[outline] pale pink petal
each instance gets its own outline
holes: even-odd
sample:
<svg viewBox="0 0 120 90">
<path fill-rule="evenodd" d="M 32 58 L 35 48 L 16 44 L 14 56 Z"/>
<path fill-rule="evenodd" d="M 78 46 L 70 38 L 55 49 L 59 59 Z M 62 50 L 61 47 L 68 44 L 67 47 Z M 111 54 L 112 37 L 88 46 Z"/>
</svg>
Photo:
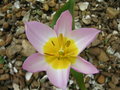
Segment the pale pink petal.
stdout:
<svg viewBox="0 0 120 90">
<path fill-rule="evenodd" d="M 68 34 L 71 35 L 69 37 L 73 39 L 74 41 L 75 39 L 76 44 L 79 49 L 79 53 L 83 51 L 96 37 L 97 35 L 100 31 L 96 29 L 92 28 L 82 28 L 78 30 L 72 30 L 74 31 L 70 33 L 72 34 Z"/>
<path fill-rule="evenodd" d="M 74 64 L 73 63 L 71 67 L 75 70 L 82 73 L 87 74 L 94 74 L 99 72 L 94 65 L 93 65 L 87 61 L 82 58 L 78 56 L 76 62 Z"/>
<path fill-rule="evenodd" d="M 26 31 L 25 29 L 27 37 L 30 42 L 37 50 L 38 51 L 43 54 L 43 45 L 52 37 L 56 37 L 56 34 L 54 30 L 53 30 L 48 26 L 39 22 L 33 21 L 25 23 L 25 27 Z"/>
<path fill-rule="evenodd" d="M 59 88 L 65 89 L 67 87 L 67 83 L 69 78 L 69 74 L 70 68 L 64 69 L 55 69 L 51 67 L 50 66 L 47 70 L 47 74 L 49 79 L 52 84 Z"/>
<path fill-rule="evenodd" d="M 69 11 L 67 10 L 68 11 L 64 11 L 61 15 L 57 21 L 55 26 L 54 27 L 55 30 L 58 36 L 61 32 L 64 36 L 67 36 L 68 35 L 71 30 L 72 32 L 72 17 Z"/>
<path fill-rule="evenodd" d="M 47 68 L 47 64 L 44 59 L 44 55 L 38 54 L 40 53 L 36 53 L 32 55 L 27 58 L 23 64 L 22 68 L 25 70 L 29 71 L 30 72 L 34 72 L 45 71 Z"/>
</svg>

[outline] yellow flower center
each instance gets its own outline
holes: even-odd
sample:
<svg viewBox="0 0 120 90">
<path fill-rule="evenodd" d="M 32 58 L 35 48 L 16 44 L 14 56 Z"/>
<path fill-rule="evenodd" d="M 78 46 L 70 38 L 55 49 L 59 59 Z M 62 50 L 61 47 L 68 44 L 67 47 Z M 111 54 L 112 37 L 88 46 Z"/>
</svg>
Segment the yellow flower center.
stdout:
<svg viewBox="0 0 120 90">
<path fill-rule="evenodd" d="M 74 40 L 68 38 L 63 36 L 63 34 L 61 34 L 57 37 L 54 37 L 49 39 L 45 44 L 43 48 L 45 56 L 46 62 L 51 65 L 54 69 L 63 69 L 68 68 L 70 64 L 74 63 L 76 59 L 76 57 L 78 54 L 78 49 L 74 41 Z"/>
</svg>

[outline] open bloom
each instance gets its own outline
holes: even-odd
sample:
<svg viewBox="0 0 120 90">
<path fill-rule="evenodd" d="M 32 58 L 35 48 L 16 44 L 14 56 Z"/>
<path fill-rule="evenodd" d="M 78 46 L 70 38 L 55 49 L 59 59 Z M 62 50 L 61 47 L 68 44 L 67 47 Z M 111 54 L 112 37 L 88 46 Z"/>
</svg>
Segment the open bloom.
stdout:
<svg viewBox="0 0 120 90">
<path fill-rule="evenodd" d="M 46 25 L 39 22 L 33 21 L 25 23 L 26 33 L 27 37 L 31 44 L 35 47 L 38 52 L 32 55 L 27 58 L 23 65 L 23 69 L 24 69 L 30 72 L 35 72 L 46 71 L 46 72 L 51 83 L 60 88 L 66 88 L 69 76 L 70 67 L 77 71 L 83 73 L 87 74 L 91 74 L 98 73 L 98 70 L 90 63 L 85 60 L 79 56 L 78 56 L 80 52 L 81 52 L 94 40 L 96 36 L 100 31 L 96 29 L 92 28 L 82 28 L 77 30 L 73 30 L 72 32 L 72 17 L 68 10 L 64 12 L 62 13 L 55 25 L 53 30 L 49 27 Z"/>
</svg>

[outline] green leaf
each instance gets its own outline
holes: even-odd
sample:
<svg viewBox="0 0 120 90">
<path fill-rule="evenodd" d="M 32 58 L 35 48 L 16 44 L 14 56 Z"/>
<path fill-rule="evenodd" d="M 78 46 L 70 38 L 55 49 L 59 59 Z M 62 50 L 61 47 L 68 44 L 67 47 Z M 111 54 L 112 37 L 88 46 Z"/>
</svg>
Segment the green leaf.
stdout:
<svg viewBox="0 0 120 90">
<path fill-rule="evenodd" d="M 3 64 L 5 61 L 6 60 L 2 57 L 4 56 L 0 56 L 0 64 Z"/>
<path fill-rule="evenodd" d="M 25 56 L 24 56 L 20 59 L 23 61 L 25 61 L 27 57 Z"/>
<path fill-rule="evenodd" d="M 71 72 L 75 79 L 76 79 L 77 83 L 81 90 L 87 90 L 84 83 L 84 78 L 83 74 L 80 73 L 75 71 L 76 70 L 71 69 Z"/>
<path fill-rule="evenodd" d="M 69 10 L 72 15 L 73 15 L 74 9 L 75 0 L 69 0 L 64 6 L 57 11 L 53 18 L 52 24 L 50 25 L 53 29 L 53 27 L 56 23 L 57 19 L 60 17 L 61 13 L 67 10 Z M 74 27 L 74 23 L 73 21 L 73 25 Z"/>
</svg>

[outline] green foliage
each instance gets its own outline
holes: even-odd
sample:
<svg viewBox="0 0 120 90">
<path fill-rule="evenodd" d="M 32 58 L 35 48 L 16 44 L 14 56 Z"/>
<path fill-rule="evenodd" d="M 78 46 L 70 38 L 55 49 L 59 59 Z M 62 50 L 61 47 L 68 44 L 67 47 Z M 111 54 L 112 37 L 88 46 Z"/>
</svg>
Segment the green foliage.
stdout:
<svg viewBox="0 0 120 90">
<path fill-rule="evenodd" d="M 56 24 L 57 19 L 58 19 L 62 12 L 66 11 L 66 10 L 69 10 L 70 12 L 73 15 L 73 12 L 74 12 L 74 4 L 75 4 L 75 0 L 70 0 L 61 8 L 56 13 L 53 18 L 52 24 L 50 25 L 53 28 L 54 25 Z M 74 22 L 73 22 L 73 27 L 74 27 Z M 74 20 L 73 21 L 74 21 Z"/>
<path fill-rule="evenodd" d="M 84 83 L 84 78 L 83 74 L 80 73 L 75 71 L 76 70 L 71 69 L 71 72 L 75 79 L 76 79 L 77 83 L 81 90 L 87 90 Z"/>
<path fill-rule="evenodd" d="M 5 61 L 6 60 L 2 57 L 4 56 L 0 56 L 0 64 L 3 64 Z"/>
<path fill-rule="evenodd" d="M 27 57 L 23 56 L 22 59 L 22 61 L 25 61 Z"/>
</svg>

